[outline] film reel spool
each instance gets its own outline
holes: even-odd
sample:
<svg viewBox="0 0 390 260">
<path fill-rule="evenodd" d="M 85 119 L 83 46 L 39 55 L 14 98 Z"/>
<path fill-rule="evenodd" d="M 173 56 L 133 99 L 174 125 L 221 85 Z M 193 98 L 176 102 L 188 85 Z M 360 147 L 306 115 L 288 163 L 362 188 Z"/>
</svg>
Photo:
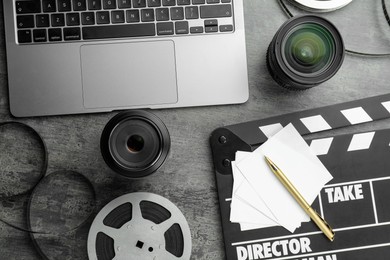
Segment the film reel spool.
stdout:
<svg viewBox="0 0 390 260">
<path fill-rule="evenodd" d="M 90 230 L 88 237 L 88 255 L 90 260 L 117 260 L 134 259 L 141 260 L 145 259 L 158 260 L 169 260 L 173 259 L 186 260 L 190 259 L 192 246 L 190 229 L 184 216 L 178 208 L 170 201 L 158 195 L 150 193 L 137 192 L 124 195 L 115 199 L 106 205 L 98 214 L 92 224 Z"/>
<path fill-rule="evenodd" d="M 291 3 L 305 10 L 313 12 L 328 12 L 336 10 L 341 8 L 347 5 L 353 1 L 351 0 L 328 0 L 324 1 L 312 0 L 289 0 Z"/>
</svg>

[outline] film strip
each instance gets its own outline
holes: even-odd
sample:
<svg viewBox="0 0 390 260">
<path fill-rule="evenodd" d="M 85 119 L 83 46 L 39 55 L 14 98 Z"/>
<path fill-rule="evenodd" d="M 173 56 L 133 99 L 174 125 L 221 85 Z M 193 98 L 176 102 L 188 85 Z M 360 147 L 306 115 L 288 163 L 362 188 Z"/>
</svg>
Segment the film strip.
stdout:
<svg viewBox="0 0 390 260">
<path fill-rule="evenodd" d="M 382 4 L 382 8 L 386 19 L 388 24 L 389 24 L 390 27 L 390 18 L 389 14 L 387 10 L 387 6 L 385 1 L 387 0 L 381 0 Z"/>
<path fill-rule="evenodd" d="M 5 166 L 0 171 L 1 184 L 0 189 L 0 221 L 15 229 L 30 234 L 32 243 L 43 259 L 55 259 L 52 253 L 59 249 L 65 253 L 67 247 L 71 250 L 84 244 L 82 236 L 79 232 L 91 218 L 95 210 L 96 200 L 96 194 L 91 182 L 83 175 L 77 172 L 64 170 L 50 173 L 46 175 L 48 163 L 47 164 L 48 153 L 44 139 L 31 127 L 22 122 L 0 122 L 0 138 L 1 164 Z M 73 247 L 68 246 L 75 241 L 79 241 Z"/>
<path fill-rule="evenodd" d="M 280 227 L 276 227 L 245 231 L 241 231 L 240 226 L 230 222 L 230 205 L 233 183 L 230 162 L 235 160 L 235 151 L 253 151 L 273 133 L 291 122 L 302 135 L 384 119 L 390 117 L 390 94 L 325 107 L 219 128 L 213 132 L 210 139 L 216 176 L 227 260 L 260 259 L 336 259 L 340 260 L 387 259 L 390 252 L 390 239 L 388 235 L 390 228 L 390 206 L 388 202 L 390 187 L 389 161 L 390 151 L 390 129 L 372 132 L 338 136 L 307 141 L 335 178 L 323 189 L 313 206 L 336 230 L 336 241 L 330 244 L 312 222 L 306 223 L 293 235 Z"/>
<path fill-rule="evenodd" d="M 315 9 L 314 7 L 318 5 L 330 6 L 332 8 L 323 8 L 322 7 L 322 12 L 332 11 L 340 8 L 348 4 L 348 1 L 319 1 L 315 0 L 311 1 L 301 0 L 288 0 L 293 4 L 298 7 L 304 10 L 313 12 L 313 10 L 319 12 L 321 9 Z M 346 49 L 346 52 L 350 54 L 369 57 L 389 57 L 390 53 L 377 53 L 379 54 L 372 53 L 368 53 L 362 52 Z M 283 0 L 278 0 L 279 4 L 286 15 L 290 18 L 294 16 Z M 384 13 L 386 19 L 390 26 L 390 19 L 387 10 L 385 0 L 381 0 L 382 5 L 382 9 Z M 318 2 L 317 4 L 314 2 Z"/>
</svg>

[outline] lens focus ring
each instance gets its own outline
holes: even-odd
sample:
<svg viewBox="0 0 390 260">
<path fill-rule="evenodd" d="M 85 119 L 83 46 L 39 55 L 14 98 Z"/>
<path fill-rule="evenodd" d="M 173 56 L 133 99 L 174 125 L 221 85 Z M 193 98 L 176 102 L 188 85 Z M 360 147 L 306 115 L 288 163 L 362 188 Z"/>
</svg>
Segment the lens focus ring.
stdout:
<svg viewBox="0 0 390 260">
<path fill-rule="evenodd" d="M 292 18 L 285 23 L 277 32 L 269 46 L 267 54 L 267 66 L 273 78 L 281 86 L 293 89 L 305 89 L 313 87 L 322 83 L 331 78 L 339 69 L 344 59 L 345 51 L 342 38 L 336 27 L 328 21 L 320 17 L 311 15 L 306 15 Z"/>
<path fill-rule="evenodd" d="M 161 167 L 168 155 L 170 147 L 170 138 L 169 133 L 165 125 L 158 117 L 151 113 L 144 111 L 135 110 L 120 113 L 112 118 L 107 124 L 102 132 L 101 141 L 101 152 L 105 161 L 110 168 L 121 175 L 131 178 L 137 178 L 146 176 L 153 173 Z"/>
</svg>

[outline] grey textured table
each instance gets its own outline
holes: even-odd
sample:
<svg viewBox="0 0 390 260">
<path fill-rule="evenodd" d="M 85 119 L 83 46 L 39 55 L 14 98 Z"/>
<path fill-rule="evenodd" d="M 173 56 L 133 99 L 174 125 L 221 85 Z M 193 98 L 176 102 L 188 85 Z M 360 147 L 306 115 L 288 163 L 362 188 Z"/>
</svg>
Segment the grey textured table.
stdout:
<svg viewBox="0 0 390 260">
<path fill-rule="evenodd" d="M 192 259 L 224 259 L 224 252 L 215 180 L 208 139 L 212 130 L 218 127 L 300 110 L 343 102 L 390 92 L 390 58 L 375 58 L 347 55 L 342 67 L 336 76 L 321 86 L 305 91 L 297 92 L 285 90 L 276 85 L 267 72 L 265 58 L 268 45 L 279 26 L 287 19 L 276 1 L 264 0 L 245 0 L 245 11 L 250 98 L 247 103 L 240 105 L 159 110 L 152 111 L 165 122 L 170 132 L 172 140 L 171 152 L 166 163 L 156 174 L 141 180 L 126 180 L 113 173 L 105 164 L 100 154 L 99 145 L 100 134 L 105 124 L 114 114 L 99 114 L 21 119 L 12 118 L 9 112 L 3 19 L 0 17 L 0 121 L 15 120 L 26 123 L 33 127 L 43 136 L 49 152 L 48 173 L 63 169 L 74 170 L 84 174 L 93 184 L 97 191 L 98 209 L 117 196 L 130 192 L 141 191 L 151 192 L 164 196 L 176 204 L 183 212 L 189 223 L 193 241 Z M 338 11 L 323 15 L 335 23 L 343 34 L 347 48 L 359 51 L 366 51 L 375 53 L 390 52 L 390 29 L 384 17 L 379 0 L 354 0 L 352 4 Z M 29 233 L 20 231 L 0 222 L 0 259 L 41 259 L 31 242 Z M 50 252 L 50 259 L 86 259 L 86 235 L 89 223 L 79 231 L 80 240 L 76 247 L 48 241 L 45 245 L 45 250 Z M 0 204 L 0 218 L 6 218 L 17 223 L 25 221 L 24 202 L 8 201 Z M 325 135 L 386 128 L 390 128 L 390 119 L 338 130 Z M 0 156 L 23 152 L 2 150 Z M 0 165 L 0 174 L 8 165 Z M 0 16 L 3 12 L 0 5 Z M 293 8 L 294 13 L 300 12 Z M 390 1 L 386 1 L 390 7 Z"/>
</svg>

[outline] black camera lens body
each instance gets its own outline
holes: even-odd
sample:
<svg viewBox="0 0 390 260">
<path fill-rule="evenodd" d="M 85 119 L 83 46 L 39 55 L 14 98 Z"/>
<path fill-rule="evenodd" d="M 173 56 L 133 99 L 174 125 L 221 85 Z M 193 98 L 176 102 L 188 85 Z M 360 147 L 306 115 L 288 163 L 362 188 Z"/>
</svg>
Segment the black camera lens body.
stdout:
<svg viewBox="0 0 390 260">
<path fill-rule="evenodd" d="M 158 117 L 151 113 L 144 111 L 134 110 L 119 113 L 110 120 L 105 127 L 102 133 L 101 140 L 101 152 L 104 159 L 108 166 L 116 172 L 126 177 L 133 178 L 137 178 L 144 177 L 151 174 L 160 168 L 167 158 L 170 148 L 170 138 L 168 130 L 162 121 Z"/>
<path fill-rule="evenodd" d="M 338 30 L 332 23 L 325 19 L 314 15 L 304 15 L 295 17 L 285 22 L 277 32 L 270 44 L 267 53 L 267 66 L 270 73 L 274 80 L 280 85 L 287 88 L 300 90 L 310 88 L 319 85 L 334 76 L 341 66 L 345 55 L 345 49 L 342 37 Z"/>
</svg>

